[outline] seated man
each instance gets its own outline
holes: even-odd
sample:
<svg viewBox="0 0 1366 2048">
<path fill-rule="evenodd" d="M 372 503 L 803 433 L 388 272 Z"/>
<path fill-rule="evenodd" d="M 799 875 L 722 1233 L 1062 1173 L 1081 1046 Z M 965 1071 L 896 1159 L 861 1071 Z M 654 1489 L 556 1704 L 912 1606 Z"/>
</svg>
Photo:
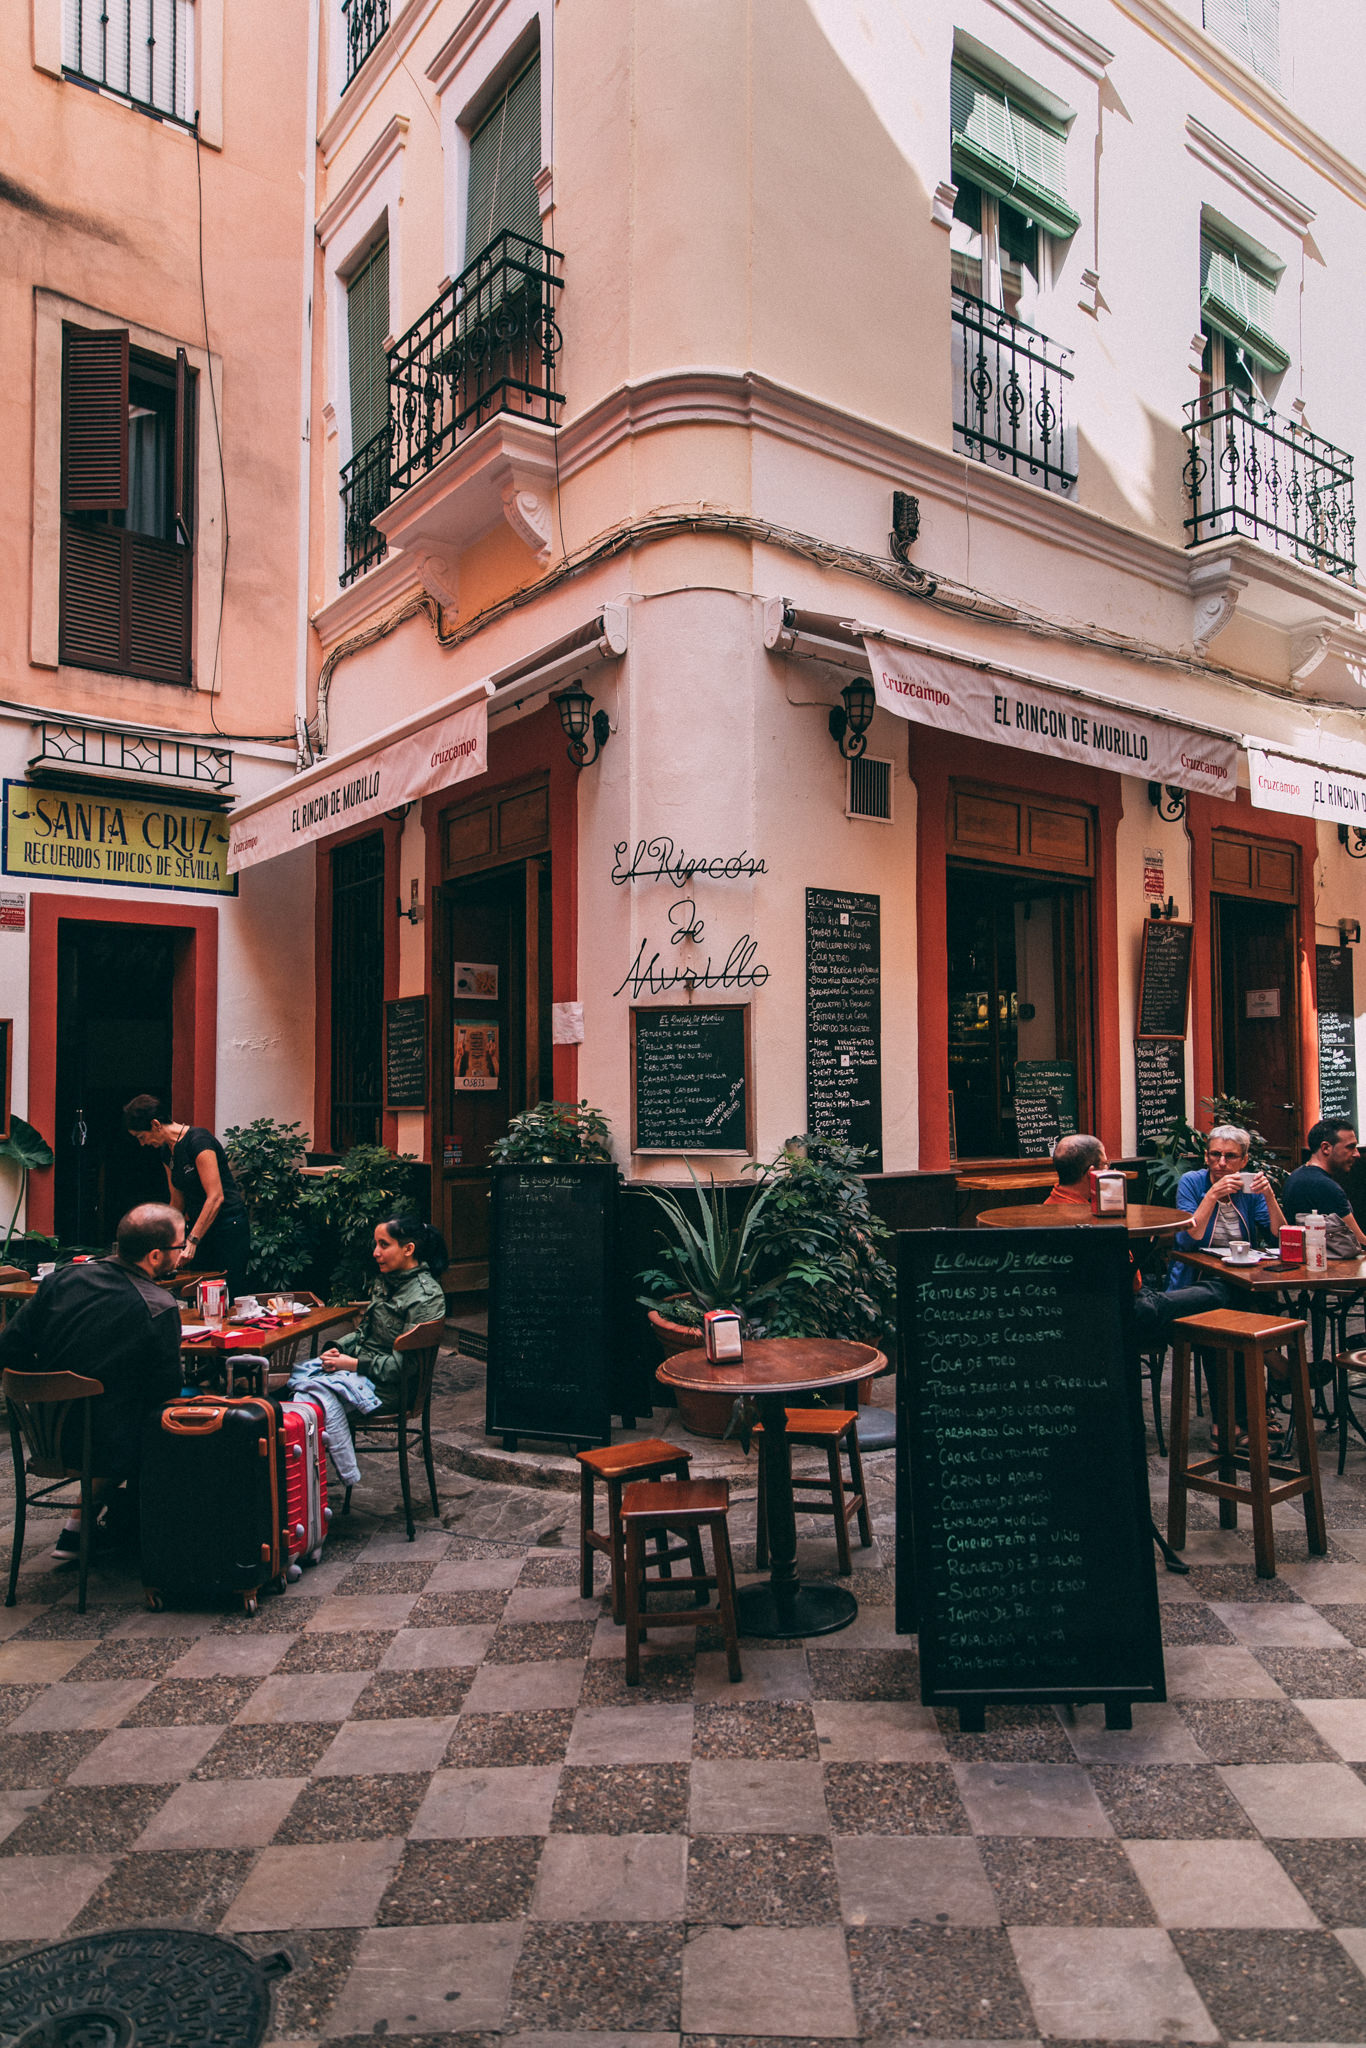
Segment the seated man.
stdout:
<svg viewBox="0 0 1366 2048">
<path fill-rule="evenodd" d="M 1052 1160 L 1058 1176 L 1057 1184 L 1045 1198 L 1045 1204 L 1077 1204 L 1089 1206 L 1090 1198 L 1088 1176 L 1092 1169 L 1103 1169 L 1109 1164 L 1104 1144 L 1092 1134 L 1072 1133 L 1059 1138 L 1053 1147 Z"/>
<path fill-rule="evenodd" d="M 69 1372 L 101 1381 L 105 1392 L 93 1401 L 91 1415 L 92 1466 L 98 1498 L 136 1474 L 146 1417 L 181 1390 L 179 1304 L 156 1280 L 178 1267 L 184 1244 L 184 1218 L 168 1205 L 144 1204 L 129 1212 L 118 1224 L 115 1257 L 58 1267 L 0 1333 L 0 1369 L 21 1373 Z M 82 1411 L 77 1405 L 66 1419 L 63 1452 L 69 1464 L 78 1468 L 82 1454 Z M 54 1554 L 58 1559 L 72 1559 L 79 1551 L 79 1517 L 72 1516 L 59 1536 Z"/>
<path fill-rule="evenodd" d="M 1366 1249 L 1366 1237 L 1353 1212 L 1351 1200 L 1342 1179 L 1360 1156 L 1356 1129 L 1342 1119 L 1324 1119 L 1312 1126 L 1307 1136 L 1308 1159 L 1290 1175 L 1283 1190 L 1283 1214 L 1294 1222 L 1315 1210 L 1327 1218 L 1327 1253 L 1330 1258 L 1358 1258 Z"/>
<path fill-rule="evenodd" d="M 1203 1313 L 1222 1305 L 1216 1286 L 1196 1285 L 1159 1291 L 1145 1284 L 1135 1262 L 1131 1259 L 1134 1280 L 1133 1325 L 1141 1348 L 1165 1348 L 1171 1324 L 1181 1317 Z M 1089 1207 L 1089 1171 L 1109 1167 L 1108 1155 L 1102 1141 L 1092 1134 L 1072 1133 L 1058 1139 L 1051 1154 L 1059 1182 L 1045 1199 L 1046 1204 L 1069 1204 Z"/>
</svg>

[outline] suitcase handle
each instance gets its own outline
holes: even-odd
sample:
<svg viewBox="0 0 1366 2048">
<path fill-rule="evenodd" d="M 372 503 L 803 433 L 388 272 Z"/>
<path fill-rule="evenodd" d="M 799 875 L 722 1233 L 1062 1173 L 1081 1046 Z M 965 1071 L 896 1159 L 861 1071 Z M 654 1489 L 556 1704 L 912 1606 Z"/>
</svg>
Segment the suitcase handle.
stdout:
<svg viewBox="0 0 1366 2048">
<path fill-rule="evenodd" d="M 162 1410 L 161 1427 L 169 1433 L 185 1435 L 204 1434 L 219 1430 L 227 1411 L 222 1407 L 209 1405 L 204 1407 L 170 1407 Z"/>
</svg>

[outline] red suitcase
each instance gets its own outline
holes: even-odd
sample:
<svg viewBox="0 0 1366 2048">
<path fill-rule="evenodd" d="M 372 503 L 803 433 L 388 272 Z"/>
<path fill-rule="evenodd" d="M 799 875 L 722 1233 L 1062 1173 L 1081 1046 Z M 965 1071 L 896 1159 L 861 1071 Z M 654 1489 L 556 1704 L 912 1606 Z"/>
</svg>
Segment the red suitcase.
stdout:
<svg viewBox="0 0 1366 2048">
<path fill-rule="evenodd" d="M 326 1452 L 323 1436 L 324 1420 L 319 1406 L 306 1396 L 282 1402 L 286 1487 L 286 1522 L 290 1578 L 298 1576 L 303 1563 L 316 1564 L 320 1559 L 330 1517 L 327 1501 Z"/>
</svg>

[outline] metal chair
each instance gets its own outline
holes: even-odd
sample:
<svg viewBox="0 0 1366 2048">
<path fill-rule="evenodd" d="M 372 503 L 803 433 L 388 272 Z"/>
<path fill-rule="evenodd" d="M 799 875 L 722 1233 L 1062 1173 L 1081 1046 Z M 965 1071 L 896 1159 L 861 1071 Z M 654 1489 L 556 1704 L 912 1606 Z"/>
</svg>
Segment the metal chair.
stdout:
<svg viewBox="0 0 1366 2048">
<path fill-rule="evenodd" d="M 412 1357 L 413 1366 L 400 1375 L 397 1410 L 364 1415 L 348 1414 L 353 1447 L 359 1451 L 389 1453 L 398 1455 L 408 1540 L 415 1541 L 408 1458 L 408 1441 L 420 1439 L 434 1516 L 440 1516 L 430 1433 L 430 1410 L 435 1362 L 445 1331 L 444 1320 L 433 1319 L 404 1332 L 396 1341 L 395 1351 Z M 352 1488 L 347 1486 L 341 1512 L 348 1515 Z"/>
<path fill-rule="evenodd" d="M 25 1534 L 27 1507 L 49 1499 L 63 1487 L 79 1481 L 81 1517 L 80 1546 L 78 1556 L 78 1613 L 85 1614 L 90 1544 L 94 1517 L 93 1480 L 91 1465 L 91 1401 L 105 1392 L 101 1381 L 71 1373 L 22 1373 L 6 1370 L 0 1378 L 8 1416 L 15 1477 L 15 1515 L 6 1606 L 14 1607 Z M 80 1468 L 69 1466 L 62 1453 L 62 1438 L 67 1415 L 78 1401 L 82 1406 L 82 1454 Z M 30 1477 L 49 1482 L 30 1492 Z M 70 1508 L 76 1504 L 68 1500 L 51 1504 Z"/>
</svg>

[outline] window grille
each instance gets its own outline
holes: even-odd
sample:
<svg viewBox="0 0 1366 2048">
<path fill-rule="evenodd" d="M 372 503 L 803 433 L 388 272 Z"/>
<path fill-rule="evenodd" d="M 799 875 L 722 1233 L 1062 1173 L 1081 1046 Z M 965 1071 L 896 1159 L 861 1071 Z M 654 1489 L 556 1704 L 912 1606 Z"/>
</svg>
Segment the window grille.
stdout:
<svg viewBox="0 0 1366 2048">
<path fill-rule="evenodd" d="M 383 1097 L 384 902 L 385 852 L 383 832 L 376 832 L 338 848 L 331 854 L 331 1145 L 341 1153 L 356 1145 L 381 1141 Z"/>
<path fill-rule="evenodd" d="M 69 76 L 119 95 L 141 109 L 192 125 L 196 117 L 193 101 L 193 0 L 63 0 L 63 66 Z"/>
</svg>

